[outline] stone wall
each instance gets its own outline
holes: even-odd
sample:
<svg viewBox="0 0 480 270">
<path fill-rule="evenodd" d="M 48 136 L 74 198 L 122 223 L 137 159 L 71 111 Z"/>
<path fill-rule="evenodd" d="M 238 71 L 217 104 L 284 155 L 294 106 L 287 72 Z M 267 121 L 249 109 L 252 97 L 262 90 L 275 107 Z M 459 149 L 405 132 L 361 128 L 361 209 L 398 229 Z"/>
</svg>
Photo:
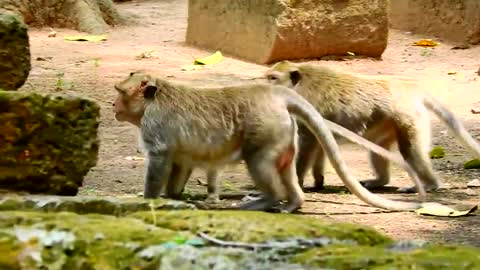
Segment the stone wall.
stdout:
<svg viewBox="0 0 480 270">
<path fill-rule="evenodd" d="M 308 58 L 317 58 L 328 55 L 344 55 L 350 53 L 374 57 L 380 57 L 387 46 L 388 31 L 387 0 L 332 0 L 326 1 L 304 0 L 289 1 L 285 0 L 189 0 L 188 23 L 186 39 L 187 43 L 201 47 L 219 51 L 258 63 L 270 63 L 275 61 Z"/>
<path fill-rule="evenodd" d="M 392 28 L 411 31 L 415 33 L 433 35 L 452 42 L 476 44 L 480 43 L 480 0 L 390 0 L 389 7 L 390 24 Z"/>
</svg>

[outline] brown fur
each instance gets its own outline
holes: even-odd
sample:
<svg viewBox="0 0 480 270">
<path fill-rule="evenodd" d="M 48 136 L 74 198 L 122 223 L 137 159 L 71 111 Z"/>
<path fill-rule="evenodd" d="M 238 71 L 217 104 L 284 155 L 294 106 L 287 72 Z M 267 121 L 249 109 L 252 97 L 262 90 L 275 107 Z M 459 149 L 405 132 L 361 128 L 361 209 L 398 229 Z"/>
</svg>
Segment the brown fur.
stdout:
<svg viewBox="0 0 480 270">
<path fill-rule="evenodd" d="M 272 85 L 282 85 L 293 89 L 310 102 L 323 117 L 360 135 L 383 147 L 389 149 L 396 141 L 403 157 L 414 170 L 427 190 L 436 190 L 440 185 L 440 181 L 433 172 L 428 154 L 431 140 L 430 121 L 427 109 L 432 110 L 445 122 L 461 142 L 469 148 L 476 156 L 480 156 L 480 148 L 452 113 L 436 100 L 415 88 L 395 87 L 401 85 L 397 82 L 342 72 L 323 66 L 304 64 L 295 65 L 287 61 L 283 61 L 276 64 L 264 74 Z M 321 148 L 307 128 L 299 126 L 301 140 L 297 164 L 297 171 L 301 185 L 308 168 L 313 166 L 315 182 L 315 189 L 323 188 L 323 170 L 324 154 Z M 371 188 L 383 186 L 389 183 L 390 177 L 388 160 L 370 151 L 370 160 L 376 174 L 376 179 L 362 182 L 366 187 Z M 414 192 L 418 188 L 411 187 L 400 190 L 407 192 Z"/>
<path fill-rule="evenodd" d="M 148 159 L 144 194 L 145 198 L 155 198 L 166 188 L 167 197 L 178 197 L 193 169 L 200 167 L 212 171 L 226 164 L 245 160 L 249 172 L 257 187 L 264 194 L 261 199 L 243 205 L 242 209 L 268 209 L 285 198 L 287 202 L 282 210 L 290 212 L 302 206 L 304 195 L 298 183 L 293 162 L 296 156 L 297 126 L 293 116 L 302 122 L 314 135 L 349 190 L 366 202 L 378 207 L 397 210 L 418 208 L 420 204 L 392 201 L 371 193 L 360 185 L 349 172 L 339 153 L 338 147 L 327 125 L 320 114 L 304 99 L 293 91 L 281 86 L 271 86 L 267 84 L 256 84 L 218 88 L 198 89 L 166 81 L 141 72 L 134 72 L 115 86 L 120 95 L 114 105 L 115 117 L 120 121 L 127 121 L 139 127 Z M 373 149 L 388 156 L 389 152 L 373 144 Z M 358 136 L 347 132 L 347 136 L 352 135 L 354 140 L 363 139 Z"/>
</svg>

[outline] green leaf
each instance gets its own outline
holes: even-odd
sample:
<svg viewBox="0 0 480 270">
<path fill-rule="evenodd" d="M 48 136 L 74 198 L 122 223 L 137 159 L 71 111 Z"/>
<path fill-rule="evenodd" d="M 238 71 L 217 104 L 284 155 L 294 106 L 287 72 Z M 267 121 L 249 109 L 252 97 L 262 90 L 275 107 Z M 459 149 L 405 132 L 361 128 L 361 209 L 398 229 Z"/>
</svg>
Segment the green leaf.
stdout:
<svg viewBox="0 0 480 270">
<path fill-rule="evenodd" d="M 465 168 L 463 169 L 475 169 L 480 168 L 480 160 L 478 159 L 475 159 L 468 161 L 464 163 L 463 167 Z"/>
</svg>

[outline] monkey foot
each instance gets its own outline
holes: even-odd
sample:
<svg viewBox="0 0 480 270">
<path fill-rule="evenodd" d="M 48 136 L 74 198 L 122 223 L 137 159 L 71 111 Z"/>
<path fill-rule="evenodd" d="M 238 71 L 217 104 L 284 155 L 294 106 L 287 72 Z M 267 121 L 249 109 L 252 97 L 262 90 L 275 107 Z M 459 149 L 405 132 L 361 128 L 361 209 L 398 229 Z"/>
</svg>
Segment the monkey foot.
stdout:
<svg viewBox="0 0 480 270">
<path fill-rule="evenodd" d="M 388 180 L 378 179 L 371 179 L 373 180 L 368 180 L 360 181 L 360 184 L 366 188 L 366 189 L 370 189 L 379 188 L 383 187 L 388 184 L 389 181 Z"/>
<path fill-rule="evenodd" d="M 218 194 L 211 194 L 213 195 L 208 195 L 206 199 L 205 200 L 206 203 L 213 204 L 219 203 L 220 200 Z"/>
<path fill-rule="evenodd" d="M 245 203 L 240 206 L 240 209 L 245 210 L 262 210 L 264 211 L 272 209 L 277 203 L 278 202 L 271 200 L 273 199 L 269 199 L 262 197 L 259 198 Z"/>
<path fill-rule="evenodd" d="M 304 187 L 302 188 L 304 192 L 317 192 L 325 190 L 324 186 L 323 185 L 321 186 L 316 186 L 308 187 Z"/>
<path fill-rule="evenodd" d="M 410 187 L 398 188 L 398 192 L 403 193 L 418 193 L 417 188 L 416 186 L 412 186 Z M 431 192 L 440 191 L 442 188 L 439 187 L 435 185 L 436 186 L 424 186 L 425 192 Z"/>
</svg>

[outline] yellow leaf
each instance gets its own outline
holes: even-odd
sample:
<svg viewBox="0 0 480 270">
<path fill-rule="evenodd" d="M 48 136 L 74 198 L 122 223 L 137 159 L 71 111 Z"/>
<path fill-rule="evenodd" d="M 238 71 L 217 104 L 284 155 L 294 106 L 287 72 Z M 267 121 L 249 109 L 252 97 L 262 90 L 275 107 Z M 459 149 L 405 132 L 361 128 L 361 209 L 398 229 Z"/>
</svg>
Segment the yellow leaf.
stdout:
<svg viewBox="0 0 480 270">
<path fill-rule="evenodd" d="M 212 65 L 222 61 L 223 57 L 220 51 L 217 51 L 217 52 L 209 56 L 203 58 L 195 59 L 194 64 L 195 65 Z"/>
<path fill-rule="evenodd" d="M 414 43 L 413 42 L 413 46 L 418 46 L 429 47 L 433 47 L 439 45 L 436 42 L 430 39 L 423 39 L 418 41 Z"/>
<path fill-rule="evenodd" d="M 348 55 L 355 56 L 355 53 L 351 52 L 347 52 Z"/>
<path fill-rule="evenodd" d="M 450 75 L 454 75 L 458 73 L 454 71 L 453 71 L 451 71 L 446 74 Z"/>
<path fill-rule="evenodd" d="M 422 215 L 440 216 L 443 217 L 455 217 L 468 215 L 468 214 L 472 213 L 477 210 L 478 206 L 479 205 L 476 205 L 468 210 L 462 211 L 458 211 L 454 209 L 447 206 L 442 205 L 433 203 L 434 204 L 428 204 L 423 207 L 416 210 L 415 211 L 417 214 Z"/>
<path fill-rule="evenodd" d="M 78 36 L 65 36 L 64 39 L 68 41 L 95 41 L 93 42 L 103 41 L 107 40 L 107 39 L 106 35 L 82 35 Z"/>
</svg>

